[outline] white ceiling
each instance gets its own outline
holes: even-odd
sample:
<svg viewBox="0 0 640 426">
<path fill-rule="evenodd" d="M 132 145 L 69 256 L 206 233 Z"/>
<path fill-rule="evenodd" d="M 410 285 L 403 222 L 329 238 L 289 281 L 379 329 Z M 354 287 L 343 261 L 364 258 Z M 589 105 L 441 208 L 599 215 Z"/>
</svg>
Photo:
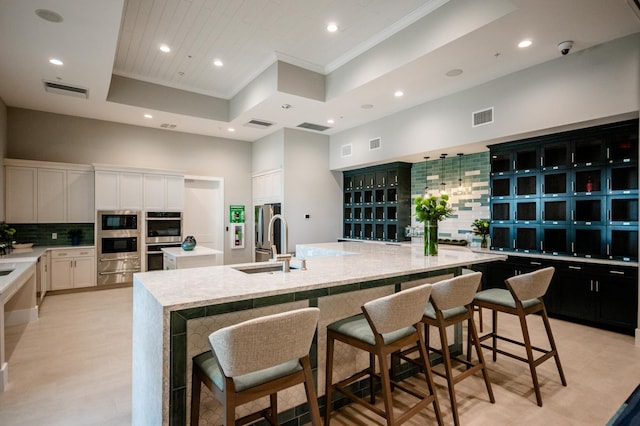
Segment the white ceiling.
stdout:
<svg viewBox="0 0 640 426">
<path fill-rule="evenodd" d="M 0 11 L 0 97 L 10 106 L 158 128 L 163 124 L 176 124 L 175 131 L 254 141 L 278 129 L 308 122 L 330 126 L 329 135 L 561 56 L 556 44 L 565 40 L 574 40 L 572 53 L 640 31 L 640 16 L 633 0 L 433 0 L 15 0 L 1 0 Z M 232 120 L 215 120 L 107 101 L 112 74 L 224 100 L 230 102 L 277 59 L 327 76 L 326 101 L 319 101 L 274 90 L 262 101 L 241 111 Z M 43 79 L 90 89 L 88 100 L 44 92 Z M 35 9 L 53 10 L 65 19 L 60 23 L 50 23 L 36 16 Z M 253 118 L 276 123 L 268 129 L 249 128 L 243 125 Z M 517 43 L 526 37 L 534 41 L 531 47 L 519 50 Z M 324 29 L 331 20 L 340 26 L 335 34 Z M 444 74 L 453 68 L 464 71 L 456 78 Z M 63 67 L 47 63 L 51 57 L 63 59 Z M 163 42 L 173 49 L 167 55 L 158 51 Z M 211 65 L 215 57 L 225 61 L 222 68 Z M 406 94 L 400 99 L 392 95 L 400 88 Z M 143 119 L 143 113 L 152 113 L 153 119 Z M 364 104 L 374 105 L 371 109 L 360 108 Z"/>
</svg>

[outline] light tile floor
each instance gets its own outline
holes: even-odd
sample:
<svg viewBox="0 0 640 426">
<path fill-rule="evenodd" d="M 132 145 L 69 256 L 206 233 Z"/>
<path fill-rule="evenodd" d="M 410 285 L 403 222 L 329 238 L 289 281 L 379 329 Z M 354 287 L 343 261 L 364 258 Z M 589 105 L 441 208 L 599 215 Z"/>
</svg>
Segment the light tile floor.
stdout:
<svg viewBox="0 0 640 426">
<path fill-rule="evenodd" d="M 6 331 L 7 353 L 9 361 L 9 385 L 7 391 L 0 395 L 0 425 L 66 425 L 130 425 L 131 395 L 131 362 L 132 294 L 131 287 L 110 290 L 51 296 L 45 299 L 38 321 L 24 326 L 9 327 Z M 604 425 L 626 398 L 640 382 L 640 347 L 635 347 L 633 337 L 552 319 L 552 326 L 569 386 L 562 388 L 553 361 L 545 362 L 539 369 L 544 407 L 537 407 L 527 365 L 500 356 L 497 363 L 490 362 L 490 354 L 486 351 L 496 403 L 489 403 L 481 378 L 474 377 L 461 382 L 456 388 L 462 425 Z M 358 407 L 348 406 L 333 414 L 331 423 L 337 425 L 366 425 L 383 424 L 379 418 Z M 439 400 L 447 424 L 452 424 L 445 382 L 436 376 Z M 432 410 L 425 410 L 406 424 L 416 426 L 434 423 Z M 500 316 L 500 328 L 515 336 L 519 330 L 518 323 L 508 316 Z M 543 347 L 541 322 L 533 317 L 530 323 L 535 343 Z M 489 322 L 489 313 L 485 312 L 485 327 Z M 408 401 L 398 398 L 399 407 Z M 420 387 L 419 378 L 410 381 Z"/>
</svg>

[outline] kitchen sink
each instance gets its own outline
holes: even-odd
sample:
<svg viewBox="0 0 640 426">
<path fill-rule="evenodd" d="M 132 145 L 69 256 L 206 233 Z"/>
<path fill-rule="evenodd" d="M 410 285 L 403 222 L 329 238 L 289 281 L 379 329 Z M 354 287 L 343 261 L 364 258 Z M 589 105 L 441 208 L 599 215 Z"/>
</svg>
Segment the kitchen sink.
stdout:
<svg viewBox="0 0 640 426">
<path fill-rule="evenodd" d="M 5 276 L 11 273 L 12 272 L 14 271 L 12 270 L 0 270 L 0 276 Z"/>
<path fill-rule="evenodd" d="M 282 263 L 275 263 L 277 264 L 267 265 L 262 264 L 258 265 L 253 265 L 234 267 L 232 268 L 234 269 L 247 274 L 270 273 L 277 272 L 281 272 L 283 268 Z M 295 267 L 291 264 L 290 269 L 298 269 L 297 264 Z"/>
<path fill-rule="evenodd" d="M 15 264 L 13 263 L 11 264 L 0 264 L 0 276 L 4 276 L 8 275 L 12 272 L 13 272 L 15 268 Z"/>
</svg>

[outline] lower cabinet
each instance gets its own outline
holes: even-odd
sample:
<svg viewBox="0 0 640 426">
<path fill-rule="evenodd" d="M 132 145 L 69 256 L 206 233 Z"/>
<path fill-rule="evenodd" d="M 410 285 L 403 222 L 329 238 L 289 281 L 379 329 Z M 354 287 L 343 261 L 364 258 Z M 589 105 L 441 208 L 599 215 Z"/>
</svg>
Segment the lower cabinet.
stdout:
<svg viewBox="0 0 640 426">
<path fill-rule="evenodd" d="M 506 261 L 474 266 L 475 270 L 483 272 L 483 289 L 492 288 L 505 288 L 504 280 L 512 276 L 551 266 L 555 267 L 555 274 L 548 290 L 544 297 L 546 308 L 550 316 L 625 333 L 632 334 L 637 326 L 638 304 L 638 271 L 636 267 L 583 262 L 573 262 L 569 260 L 532 258 L 522 256 L 510 256 Z"/>
<path fill-rule="evenodd" d="M 96 261 L 94 248 L 84 248 L 82 249 L 63 249 L 51 251 L 51 289 L 56 290 L 69 289 L 96 286 Z"/>
</svg>

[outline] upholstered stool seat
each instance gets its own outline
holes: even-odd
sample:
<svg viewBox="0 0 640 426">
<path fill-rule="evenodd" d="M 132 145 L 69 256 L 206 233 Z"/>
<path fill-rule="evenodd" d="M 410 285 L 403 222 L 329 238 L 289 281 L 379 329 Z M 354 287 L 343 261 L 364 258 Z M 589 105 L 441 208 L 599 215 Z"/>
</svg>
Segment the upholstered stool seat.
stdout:
<svg viewBox="0 0 640 426">
<path fill-rule="evenodd" d="M 511 277 L 505 280 L 506 289 L 493 288 L 478 292 L 474 299 L 474 305 L 492 310 L 492 331 L 479 338 L 480 342 L 489 339 L 493 340 L 491 345 L 481 344 L 482 347 L 492 350 L 494 363 L 497 358 L 497 352 L 523 362 L 528 363 L 538 406 L 542 406 L 542 398 L 536 368 L 542 363 L 551 358 L 555 359 L 556 366 L 563 386 L 567 385 L 545 307 L 543 297 L 547 290 L 555 270 L 552 266 L 532 272 Z M 497 312 L 505 313 L 518 316 L 524 341 L 519 341 L 497 334 Z M 532 345 L 528 329 L 526 316 L 532 314 L 539 314 L 543 322 L 549 343 L 551 349 L 544 349 Z M 502 340 L 525 348 L 526 358 L 514 353 L 498 348 L 497 341 Z M 541 354 L 537 359 L 534 355 L 534 351 Z"/>
<path fill-rule="evenodd" d="M 211 350 L 193 357 L 191 413 L 191 425 L 197 425 L 199 421 L 200 398 L 201 384 L 205 384 L 224 407 L 224 426 L 248 424 L 263 418 L 271 425 L 277 425 L 277 392 L 301 383 L 304 384 L 310 411 L 310 420 L 314 426 L 319 426 L 321 422 L 316 392 L 308 354 L 316 329 L 320 310 L 316 308 L 306 308 L 250 320 L 218 330 L 209 336 Z M 245 416 L 236 420 L 236 407 L 269 395 L 270 406 L 266 409 Z"/>
<path fill-rule="evenodd" d="M 325 426 L 329 425 L 331 418 L 332 398 L 334 390 L 338 391 L 354 402 L 360 404 L 385 419 L 388 426 L 401 424 L 432 403 L 438 424 L 443 424 L 429 364 L 425 362 L 427 358 L 421 329 L 418 325 L 431 290 L 431 285 L 427 284 L 371 301 L 362 306 L 363 313 L 337 321 L 327 326 L 326 387 Z M 428 394 L 390 379 L 388 355 L 409 345 L 417 345 L 421 356 L 421 364 L 425 372 Z M 337 383 L 333 383 L 333 370 L 334 348 L 336 340 L 352 346 L 369 353 L 369 367 L 356 373 Z M 392 398 L 392 387 L 414 396 L 418 401 L 397 417 L 394 413 Z M 360 379 L 369 377 L 370 401 L 359 397 L 348 387 Z M 375 394 L 374 377 L 381 382 L 384 410 L 375 405 Z M 379 374 L 375 370 L 375 360 L 377 356 L 379 367 Z"/>
</svg>

